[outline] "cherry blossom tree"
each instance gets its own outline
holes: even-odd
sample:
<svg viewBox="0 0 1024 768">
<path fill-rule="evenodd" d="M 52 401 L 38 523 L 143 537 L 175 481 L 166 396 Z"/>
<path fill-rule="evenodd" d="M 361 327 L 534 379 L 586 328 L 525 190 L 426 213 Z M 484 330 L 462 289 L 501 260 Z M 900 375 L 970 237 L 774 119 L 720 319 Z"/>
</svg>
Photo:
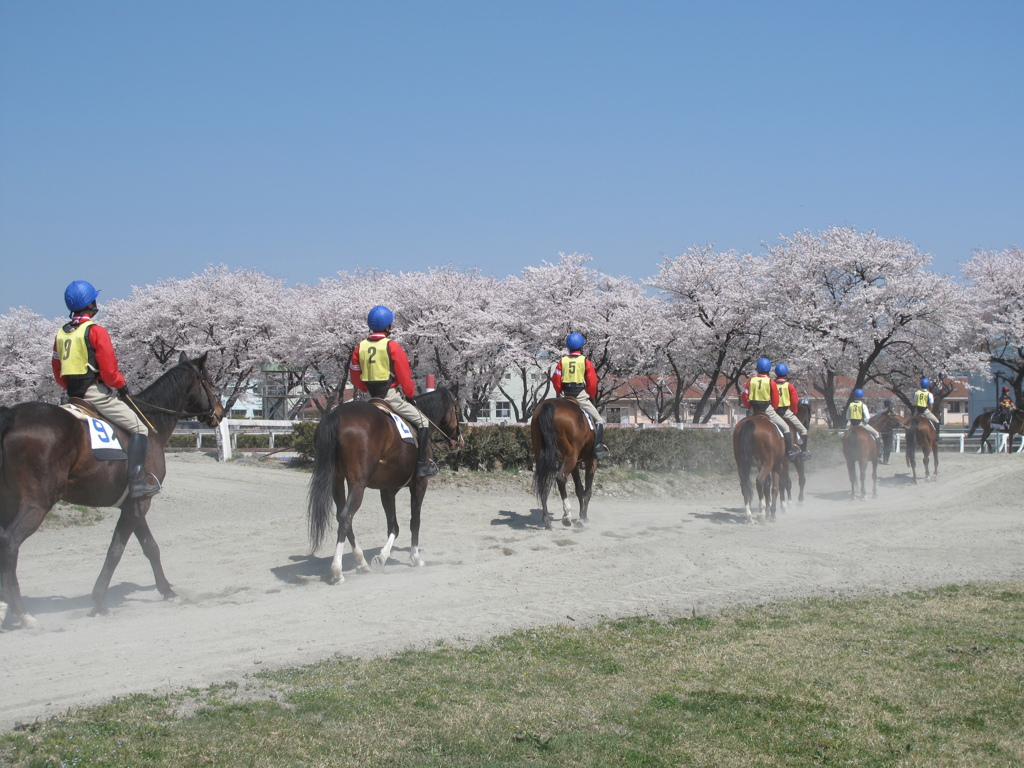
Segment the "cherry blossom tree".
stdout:
<svg viewBox="0 0 1024 768">
<path fill-rule="evenodd" d="M 820 233 L 800 232 L 768 249 L 770 281 L 768 290 L 775 304 L 777 322 L 789 330 L 788 338 L 803 361 L 818 361 L 812 384 L 824 399 L 833 424 L 843 425 L 849 397 L 841 404 L 837 390 L 838 378 L 845 376 L 854 379 L 853 388 L 862 388 L 867 382 L 892 380 L 901 370 L 904 378 L 932 371 L 943 354 L 951 354 L 954 346 L 936 343 L 944 338 L 959 343 L 972 319 L 963 290 L 951 278 L 928 271 L 931 258 L 905 240 L 879 237 L 875 232 L 861 233 L 851 228 L 832 227 Z M 958 364 L 971 365 L 966 356 Z"/>
<path fill-rule="evenodd" d="M 6 315 L 0 315 L 0 404 L 9 406 L 20 402 L 33 401 L 60 403 L 63 391 L 54 379 L 51 364 L 54 336 L 57 330 L 65 320 L 44 318 L 25 307 L 12 308 Z"/>
<path fill-rule="evenodd" d="M 766 277 L 766 264 L 764 259 L 732 251 L 718 252 L 710 245 L 691 247 L 686 253 L 674 258 L 666 258 L 659 271 L 648 283 L 665 297 L 667 310 L 675 320 L 675 344 L 666 346 L 665 351 L 674 361 L 673 366 L 683 377 L 696 375 L 707 387 L 694 409 L 693 423 L 707 422 L 730 392 L 739 395 L 741 378 L 750 373 L 752 361 L 761 356 L 769 337 L 772 321 L 763 287 Z"/>
<path fill-rule="evenodd" d="M 990 362 L 1009 372 L 1015 394 L 1015 402 L 1021 404 L 1024 393 L 1024 251 L 1017 245 L 1000 251 L 977 251 L 962 267 L 962 273 L 969 282 L 968 291 L 978 307 L 978 345 Z"/>
<path fill-rule="evenodd" d="M 214 387 L 226 400 L 225 409 L 230 409 L 239 396 L 258 384 L 262 364 L 278 362 L 273 356 L 274 342 L 281 335 L 283 323 L 279 308 L 285 294 L 283 281 L 252 270 L 230 270 L 223 264 L 188 278 L 163 280 L 155 285 L 135 288 L 130 298 L 106 304 L 107 324 L 126 373 L 138 378 L 152 379 L 172 364 L 180 351 L 192 357 L 208 352 L 207 365 Z"/>
</svg>

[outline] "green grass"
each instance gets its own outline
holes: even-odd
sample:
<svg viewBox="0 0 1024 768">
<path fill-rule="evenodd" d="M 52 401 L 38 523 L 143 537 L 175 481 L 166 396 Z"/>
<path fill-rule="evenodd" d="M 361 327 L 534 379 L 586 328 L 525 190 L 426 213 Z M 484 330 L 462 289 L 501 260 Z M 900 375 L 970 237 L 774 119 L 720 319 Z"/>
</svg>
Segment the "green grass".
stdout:
<svg viewBox="0 0 1024 768">
<path fill-rule="evenodd" d="M 1006 766 L 1024 763 L 1024 583 L 953 587 L 904 595 L 828 601 L 815 599 L 732 610 L 717 618 L 623 619 L 587 628 L 560 626 L 518 632 L 472 648 L 439 647 L 370 660 L 340 659 L 302 668 L 266 673 L 245 682 L 164 696 L 131 696 L 24 728 L 0 738 L 0 763 L 18 766 L 223 766 L 834 766 Z"/>
<path fill-rule="evenodd" d="M 60 529 L 74 527 L 94 525 L 101 522 L 111 513 L 100 509 L 76 505 L 71 505 L 60 502 L 49 512 L 40 525 L 40 529 Z"/>
</svg>

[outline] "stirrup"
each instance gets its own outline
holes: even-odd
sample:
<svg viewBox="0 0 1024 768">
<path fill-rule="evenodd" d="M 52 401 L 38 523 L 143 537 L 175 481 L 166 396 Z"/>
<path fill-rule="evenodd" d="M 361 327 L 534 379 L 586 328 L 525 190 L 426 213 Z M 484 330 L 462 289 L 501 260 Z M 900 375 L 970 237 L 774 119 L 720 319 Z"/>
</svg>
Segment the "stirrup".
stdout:
<svg viewBox="0 0 1024 768">
<path fill-rule="evenodd" d="M 610 458 L 611 454 L 607 446 L 602 443 L 595 446 L 594 450 L 594 454 L 595 458 L 603 459 L 604 458 Z"/>
<path fill-rule="evenodd" d="M 145 473 L 138 478 L 129 480 L 129 493 L 128 498 L 140 499 L 147 498 L 160 493 L 162 488 L 158 481 L 155 485 L 148 482 L 148 478 Z"/>
<path fill-rule="evenodd" d="M 812 459 L 812 455 L 806 450 L 802 450 L 800 453 L 800 457 L 802 461 L 808 461 Z"/>
<path fill-rule="evenodd" d="M 439 468 L 435 462 L 431 460 L 425 460 L 427 461 L 417 463 L 416 474 L 417 477 L 433 477 L 439 474 Z"/>
</svg>

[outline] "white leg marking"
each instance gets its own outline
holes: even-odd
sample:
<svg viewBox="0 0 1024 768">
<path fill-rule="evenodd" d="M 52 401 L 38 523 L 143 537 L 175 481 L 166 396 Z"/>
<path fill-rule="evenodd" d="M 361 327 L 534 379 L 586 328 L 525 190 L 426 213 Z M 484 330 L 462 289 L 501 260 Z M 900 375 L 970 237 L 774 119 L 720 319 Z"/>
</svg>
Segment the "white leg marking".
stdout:
<svg viewBox="0 0 1024 768">
<path fill-rule="evenodd" d="M 387 541 L 379 554 L 373 558 L 373 566 L 379 569 L 383 569 L 389 557 L 396 537 L 392 534 L 389 534 Z"/>
<path fill-rule="evenodd" d="M 0 631 L 2 631 L 2 625 L 6 617 L 8 607 L 6 603 L 0 602 Z"/>
<path fill-rule="evenodd" d="M 424 560 L 420 556 L 419 552 L 418 547 L 411 547 L 410 554 L 410 558 L 411 562 L 414 567 L 423 567 L 426 565 Z"/>
<path fill-rule="evenodd" d="M 356 563 L 356 572 L 365 573 L 369 572 L 370 568 L 364 556 L 364 553 L 358 545 L 358 542 L 353 534 L 353 540 L 355 544 L 353 548 L 353 552 Z"/>
<path fill-rule="evenodd" d="M 330 583 L 335 584 L 343 582 L 344 578 L 342 574 L 342 558 L 344 546 L 344 541 L 339 541 L 336 545 L 335 553 L 331 565 L 331 576 Z"/>
</svg>

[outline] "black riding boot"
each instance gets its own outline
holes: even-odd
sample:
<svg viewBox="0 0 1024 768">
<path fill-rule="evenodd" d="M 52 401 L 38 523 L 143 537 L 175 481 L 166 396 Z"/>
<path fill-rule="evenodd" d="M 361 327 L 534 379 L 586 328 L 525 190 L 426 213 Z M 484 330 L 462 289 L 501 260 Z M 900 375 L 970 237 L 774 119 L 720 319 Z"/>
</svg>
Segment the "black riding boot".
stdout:
<svg viewBox="0 0 1024 768">
<path fill-rule="evenodd" d="M 793 437 L 791 432 L 785 432 L 783 434 L 785 441 L 787 456 L 792 459 L 798 457 L 800 453 L 800 449 L 794 448 L 793 441 Z"/>
<path fill-rule="evenodd" d="M 601 459 L 610 457 L 610 452 L 603 442 L 604 424 L 595 424 L 595 434 L 594 443 L 595 441 L 594 453 L 595 457 Z"/>
<path fill-rule="evenodd" d="M 134 498 L 145 498 L 159 493 L 161 489 L 159 484 L 154 485 L 149 483 L 145 467 L 149 444 L 147 435 L 141 434 L 132 434 L 129 439 L 128 452 L 129 488 L 129 497 Z"/>
<path fill-rule="evenodd" d="M 802 437 L 801 442 L 801 450 L 800 457 L 802 461 L 807 461 L 812 458 L 811 454 L 807 450 L 809 435 L 805 433 Z"/>
<path fill-rule="evenodd" d="M 877 450 L 877 457 L 880 461 L 883 457 L 884 453 L 884 447 L 883 438 L 879 437 L 875 438 Z"/>
<path fill-rule="evenodd" d="M 427 451 L 429 444 L 429 427 L 424 428 L 419 428 L 417 432 L 418 448 L 418 459 L 416 473 L 417 477 L 432 477 L 439 474 L 439 469 L 435 463 L 427 458 Z"/>
</svg>

